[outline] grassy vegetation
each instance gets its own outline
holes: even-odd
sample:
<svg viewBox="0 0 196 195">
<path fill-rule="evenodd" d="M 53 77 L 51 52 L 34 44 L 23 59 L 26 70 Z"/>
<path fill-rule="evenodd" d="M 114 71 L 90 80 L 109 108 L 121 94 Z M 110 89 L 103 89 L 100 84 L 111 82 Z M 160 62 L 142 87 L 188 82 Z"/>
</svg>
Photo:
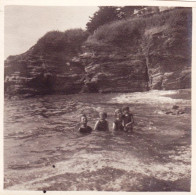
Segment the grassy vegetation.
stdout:
<svg viewBox="0 0 196 195">
<path fill-rule="evenodd" d="M 180 9 L 176 9 L 158 14 L 153 15 L 147 18 L 143 17 L 132 18 L 125 20 L 116 21 L 109 24 L 106 24 L 102 26 L 95 31 L 93 35 L 89 36 L 88 40 L 87 41 L 88 44 L 98 44 L 107 43 L 119 45 L 130 43 L 128 44 L 134 44 L 134 42 L 142 37 L 145 31 L 151 28 L 156 27 L 160 27 L 166 25 L 170 27 L 166 32 L 167 33 L 171 33 L 171 29 L 177 28 L 176 33 L 180 34 L 185 31 L 191 34 L 191 16 L 192 18 L 191 9 L 189 8 L 178 8 Z"/>
<path fill-rule="evenodd" d="M 112 45 L 125 46 L 130 45 L 134 45 L 139 44 L 139 42 L 144 36 L 145 32 L 150 29 L 157 28 L 155 29 L 161 28 L 164 26 L 169 27 L 164 29 L 164 33 L 177 37 L 181 37 L 188 34 L 191 34 L 191 16 L 192 18 L 191 8 L 178 8 L 180 9 L 175 9 L 150 16 L 146 17 L 138 17 L 115 21 L 111 22 L 99 27 L 90 37 L 88 32 L 81 29 L 74 29 L 68 30 L 64 32 L 56 31 L 51 31 L 47 33 L 41 38 L 37 42 L 33 50 L 34 54 L 51 55 L 60 56 L 64 60 L 63 55 L 75 54 L 79 52 L 83 43 L 86 41 L 86 44 L 94 46 Z"/>
<path fill-rule="evenodd" d="M 34 48 L 34 53 L 40 53 L 44 52 L 45 53 L 62 52 L 71 53 L 75 52 L 77 53 L 79 51 L 82 44 L 87 38 L 88 37 L 88 33 L 85 31 L 81 29 L 72 29 L 64 32 L 56 31 L 51 31 L 47 33 L 41 38 L 38 41 Z"/>
<path fill-rule="evenodd" d="M 163 26 L 171 27 L 166 29 L 163 31 L 167 34 L 175 33 L 175 36 L 183 36 L 188 33 L 191 34 L 191 16 L 192 18 L 191 8 L 178 8 L 180 9 L 175 9 L 150 16 L 146 17 L 138 17 L 115 21 L 111 22 L 99 27 L 90 37 L 88 32 L 81 29 L 74 29 L 68 30 L 64 32 L 56 31 L 51 31 L 47 33 L 41 38 L 38 41 L 33 50 L 36 55 L 41 53 L 48 54 L 57 53 L 67 53 L 65 54 L 73 53 L 77 53 L 80 51 L 81 45 L 85 42 L 90 45 L 102 45 L 107 44 L 118 45 L 118 46 L 130 44 L 133 45 L 137 44 L 138 42 L 143 36 L 145 32 L 154 27 L 156 28 L 160 28 Z"/>
</svg>

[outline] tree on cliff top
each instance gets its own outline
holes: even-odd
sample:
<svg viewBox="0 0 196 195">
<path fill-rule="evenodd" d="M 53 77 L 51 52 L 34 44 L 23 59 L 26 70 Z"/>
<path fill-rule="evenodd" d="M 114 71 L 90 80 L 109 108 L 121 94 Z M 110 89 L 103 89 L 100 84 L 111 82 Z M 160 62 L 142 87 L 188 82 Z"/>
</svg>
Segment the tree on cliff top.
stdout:
<svg viewBox="0 0 196 195">
<path fill-rule="evenodd" d="M 138 10 L 143 8 L 146 6 L 123 6 L 119 7 L 113 6 L 100 6 L 98 11 L 94 13 L 93 17 L 90 17 L 90 20 L 86 25 L 87 30 L 91 33 L 92 33 L 99 27 L 103 25 L 114 21 L 130 18 L 133 14 L 135 9 L 139 9 Z"/>
<path fill-rule="evenodd" d="M 102 25 L 119 19 L 118 16 L 118 12 L 117 7 L 111 6 L 100 6 L 98 11 L 94 13 L 93 17 L 90 17 L 90 21 L 86 24 L 87 30 L 91 33 L 93 33 L 98 27 Z"/>
</svg>

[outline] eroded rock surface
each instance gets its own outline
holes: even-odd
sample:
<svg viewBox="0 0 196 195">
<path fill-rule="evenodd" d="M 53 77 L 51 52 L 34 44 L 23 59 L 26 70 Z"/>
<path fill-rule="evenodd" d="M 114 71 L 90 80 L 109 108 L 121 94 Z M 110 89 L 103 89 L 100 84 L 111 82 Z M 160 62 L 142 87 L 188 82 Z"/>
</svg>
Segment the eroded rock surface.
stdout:
<svg viewBox="0 0 196 195">
<path fill-rule="evenodd" d="M 81 59 L 85 65 L 85 82 L 84 80 L 85 87 L 84 89 L 91 92 L 127 92 L 146 91 L 148 88 L 146 67 L 145 60 L 144 56 L 139 54 L 129 53 L 126 48 L 124 50 L 117 47 L 102 46 L 100 47 L 90 47 L 86 46 L 85 49 L 87 55 L 81 55 Z"/>
<path fill-rule="evenodd" d="M 148 69 L 149 77 L 149 84 L 151 89 L 182 89 L 191 87 L 191 37 L 187 37 L 189 30 L 185 28 L 177 29 L 167 26 L 163 26 L 159 28 L 153 28 L 149 30 L 146 30 L 145 35 L 146 42 L 144 47 L 146 51 L 144 52 L 147 60 Z"/>
<path fill-rule="evenodd" d="M 25 54 L 18 56 L 8 58 L 5 62 L 5 92 L 9 94 L 26 94 L 33 95 L 40 94 L 63 93 L 67 94 L 72 93 L 76 93 L 80 92 L 83 84 L 84 68 L 78 62 L 65 60 L 64 62 L 59 62 L 56 60 L 51 60 L 49 55 L 44 57 L 40 56 L 31 55 L 31 51 Z"/>
</svg>

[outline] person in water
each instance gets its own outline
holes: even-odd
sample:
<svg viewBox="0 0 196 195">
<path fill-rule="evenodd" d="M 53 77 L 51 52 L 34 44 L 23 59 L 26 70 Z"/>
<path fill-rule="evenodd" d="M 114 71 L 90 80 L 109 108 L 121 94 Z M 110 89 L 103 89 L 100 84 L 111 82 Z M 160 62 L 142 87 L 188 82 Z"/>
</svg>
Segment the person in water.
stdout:
<svg viewBox="0 0 196 195">
<path fill-rule="evenodd" d="M 123 111 L 122 122 L 124 129 L 124 131 L 129 132 L 133 132 L 133 122 L 134 124 L 133 114 L 130 113 L 129 107 L 123 107 L 122 110 Z"/>
<path fill-rule="evenodd" d="M 106 119 L 107 119 L 107 113 L 105 112 L 100 112 L 99 115 L 99 119 L 96 123 L 94 129 L 94 130 L 101 131 L 109 131 L 109 127 L 108 122 Z"/>
<path fill-rule="evenodd" d="M 122 113 L 121 109 L 116 109 L 115 112 L 115 119 L 113 123 L 113 131 L 123 131 L 124 129 L 122 122 L 123 122 L 122 119 Z"/>
<path fill-rule="evenodd" d="M 80 133 L 91 133 L 92 132 L 92 128 L 89 126 L 87 126 L 88 120 L 87 121 L 87 117 L 84 113 L 82 116 L 81 114 L 80 121 L 80 126 L 78 130 Z"/>
</svg>

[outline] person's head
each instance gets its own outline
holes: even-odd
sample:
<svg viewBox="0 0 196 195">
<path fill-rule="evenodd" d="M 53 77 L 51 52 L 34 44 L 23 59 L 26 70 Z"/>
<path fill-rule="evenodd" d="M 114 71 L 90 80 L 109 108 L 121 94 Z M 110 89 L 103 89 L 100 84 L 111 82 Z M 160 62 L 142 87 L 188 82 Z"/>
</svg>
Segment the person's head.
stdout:
<svg viewBox="0 0 196 195">
<path fill-rule="evenodd" d="M 122 117 L 122 113 L 121 109 L 116 109 L 115 112 L 115 117 L 117 118 L 121 118 Z"/>
<path fill-rule="evenodd" d="M 88 117 L 84 114 L 82 114 L 80 118 L 80 123 L 84 125 L 86 125 L 88 121 L 87 118 Z"/>
<path fill-rule="evenodd" d="M 123 114 L 129 114 L 129 107 L 127 106 L 123 107 L 122 110 Z"/>
<path fill-rule="evenodd" d="M 105 120 L 107 117 L 107 113 L 105 112 L 101 112 L 100 111 L 99 116 L 101 120 Z"/>
</svg>

